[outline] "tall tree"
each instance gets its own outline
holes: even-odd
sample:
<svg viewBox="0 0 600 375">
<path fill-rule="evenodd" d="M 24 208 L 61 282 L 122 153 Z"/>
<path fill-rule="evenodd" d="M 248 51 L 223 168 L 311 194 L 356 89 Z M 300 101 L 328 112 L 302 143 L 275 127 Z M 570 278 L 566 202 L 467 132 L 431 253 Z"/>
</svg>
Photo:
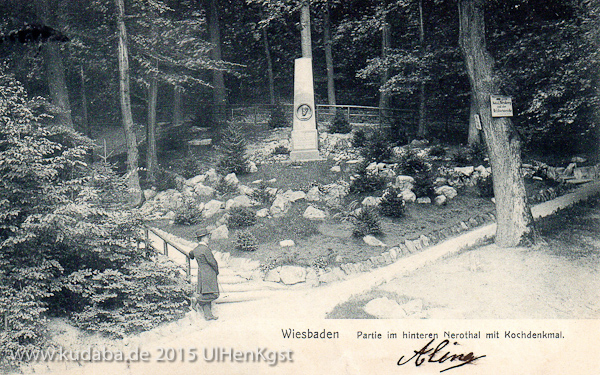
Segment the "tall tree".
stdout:
<svg viewBox="0 0 600 375">
<path fill-rule="evenodd" d="M 207 15 L 210 40 L 212 45 L 211 54 L 211 58 L 215 61 L 222 61 L 221 33 L 219 11 L 217 0 L 205 0 L 205 4 Z M 225 118 L 225 114 L 227 102 L 225 83 L 223 70 L 218 69 L 214 69 L 212 73 L 213 77 L 213 105 L 212 109 L 213 121 L 217 123 L 222 122 Z"/>
<path fill-rule="evenodd" d="M 272 105 L 276 104 L 275 93 L 275 86 L 274 79 L 273 64 L 270 47 L 267 29 L 267 25 L 263 25 L 261 28 L 262 40 L 265 53 L 265 57 L 267 64 L 267 69 L 268 87 L 270 103 Z"/>
<path fill-rule="evenodd" d="M 125 7 L 124 0 L 115 0 L 117 11 L 118 43 L 118 53 L 120 93 L 120 101 L 122 116 L 122 120 L 125 134 L 127 150 L 127 185 L 130 195 L 130 203 L 136 205 L 142 202 L 142 194 L 139 182 L 138 163 L 139 156 L 136 135 L 134 127 L 131 105 L 130 88 L 130 75 L 128 46 L 127 31 L 125 23 Z"/>
<path fill-rule="evenodd" d="M 488 148 L 493 175 L 493 183 L 496 202 L 497 222 L 496 243 L 502 247 L 514 247 L 533 235 L 533 219 L 527 200 L 523 177 L 521 173 L 521 148 L 519 136 L 508 117 L 491 118 L 490 96 L 498 93 L 498 79 L 493 72 L 494 60 L 487 50 L 485 34 L 485 27 L 484 10 L 485 0 L 459 0 L 459 16 L 460 26 L 459 43 L 464 56 L 470 83 L 474 93 L 486 143 Z"/>
<path fill-rule="evenodd" d="M 301 4 L 300 13 L 301 42 L 302 57 L 307 58 L 312 58 L 312 50 L 311 33 L 310 10 L 310 0 L 302 0 Z"/>
<path fill-rule="evenodd" d="M 383 0 L 383 5 L 381 29 L 381 59 L 385 61 L 389 54 L 391 46 L 391 26 L 388 20 L 387 0 Z M 389 79 L 390 75 L 389 68 L 386 63 L 381 74 L 381 80 L 379 104 L 380 113 L 384 118 L 386 113 L 385 111 L 389 106 L 390 95 L 388 90 L 383 90 L 383 88 Z"/>
<path fill-rule="evenodd" d="M 50 93 L 51 102 L 55 107 L 55 115 L 57 122 L 72 129 L 73 123 L 71 115 L 71 108 L 67 86 L 65 80 L 65 73 L 60 50 L 60 46 L 58 42 L 47 42 L 42 44 L 41 48 L 43 52 L 49 91 Z M 60 8 L 55 0 L 36 0 L 36 5 L 38 16 L 41 22 L 46 25 L 57 28 L 58 18 L 55 14 L 55 11 Z M 52 5 L 48 2 L 52 1 Z"/>
<path fill-rule="evenodd" d="M 326 0 L 324 15 L 323 36 L 324 40 L 325 52 L 326 67 L 327 73 L 327 82 L 328 104 L 331 105 L 336 105 L 335 86 L 333 56 L 332 50 L 331 23 L 331 0 Z"/>
<path fill-rule="evenodd" d="M 426 120 L 426 84 L 424 79 L 420 81 L 419 90 L 419 116 L 418 125 L 417 136 L 424 139 L 427 135 Z M 421 53 L 423 53 L 426 47 L 425 40 L 425 32 L 423 12 L 423 0 L 418 0 L 419 22 L 419 38 Z"/>
</svg>

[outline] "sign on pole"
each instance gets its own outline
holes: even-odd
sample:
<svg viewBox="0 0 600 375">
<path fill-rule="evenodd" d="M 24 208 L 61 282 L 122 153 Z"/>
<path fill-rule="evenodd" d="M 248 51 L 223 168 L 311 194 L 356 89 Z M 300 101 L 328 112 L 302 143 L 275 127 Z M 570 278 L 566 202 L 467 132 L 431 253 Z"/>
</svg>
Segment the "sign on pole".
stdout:
<svg viewBox="0 0 600 375">
<path fill-rule="evenodd" d="M 492 117 L 512 117 L 513 115 L 512 98 L 507 96 L 492 95 L 490 96 L 491 106 L 491 113 Z"/>
</svg>

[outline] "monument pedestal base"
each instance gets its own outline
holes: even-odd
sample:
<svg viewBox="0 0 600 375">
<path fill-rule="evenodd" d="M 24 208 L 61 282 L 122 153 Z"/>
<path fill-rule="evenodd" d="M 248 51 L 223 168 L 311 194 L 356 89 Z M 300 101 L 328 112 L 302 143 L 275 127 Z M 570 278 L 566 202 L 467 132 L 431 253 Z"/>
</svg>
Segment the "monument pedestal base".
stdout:
<svg viewBox="0 0 600 375">
<path fill-rule="evenodd" d="M 318 147 L 318 135 L 316 130 L 312 130 L 292 131 L 292 150 L 290 154 L 290 160 L 295 161 L 311 161 L 322 160 L 319 154 Z"/>
</svg>

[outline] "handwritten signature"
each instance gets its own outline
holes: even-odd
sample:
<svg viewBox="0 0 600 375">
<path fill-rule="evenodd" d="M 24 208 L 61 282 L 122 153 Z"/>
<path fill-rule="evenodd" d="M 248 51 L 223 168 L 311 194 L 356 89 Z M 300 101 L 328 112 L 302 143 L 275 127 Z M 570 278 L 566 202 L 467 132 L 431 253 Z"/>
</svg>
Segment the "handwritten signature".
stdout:
<svg viewBox="0 0 600 375">
<path fill-rule="evenodd" d="M 452 362 L 459 361 L 460 363 L 442 370 L 439 372 L 444 372 L 467 364 L 472 363 L 481 358 L 486 357 L 485 355 L 480 356 L 476 356 L 471 352 L 467 354 L 453 354 L 449 351 L 442 355 L 442 350 L 450 344 L 449 340 L 444 340 L 441 342 L 434 348 L 433 347 L 435 339 L 431 339 L 423 348 L 414 351 L 414 355 L 404 361 L 405 356 L 403 356 L 398 360 L 397 365 L 400 366 L 407 364 L 414 359 L 415 366 L 421 366 L 426 360 L 426 356 L 430 358 L 426 362 L 433 363 L 439 363 L 441 364 L 447 361 Z M 458 343 L 454 341 L 454 345 L 458 345 Z"/>
</svg>

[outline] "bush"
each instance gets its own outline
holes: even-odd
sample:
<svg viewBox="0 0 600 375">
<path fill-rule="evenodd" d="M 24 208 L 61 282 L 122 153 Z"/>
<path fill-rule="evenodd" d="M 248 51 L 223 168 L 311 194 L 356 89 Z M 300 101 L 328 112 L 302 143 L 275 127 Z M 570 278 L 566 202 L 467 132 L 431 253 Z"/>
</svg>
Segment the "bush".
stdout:
<svg viewBox="0 0 600 375">
<path fill-rule="evenodd" d="M 236 232 L 236 240 L 235 238 L 236 249 L 249 252 L 258 250 L 258 245 L 256 237 L 248 230 L 240 230 Z"/>
<path fill-rule="evenodd" d="M 404 216 L 406 208 L 405 202 L 403 198 L 399 189 L 391 188 L 386 190 L 382 197 L 379 207 L 380 212 L 385 216 L 398 218 Z"/>
<path fill-rule="evenodd" d="M 382 162 L 386 161 L 392 157 L 392 148 L 388 138 L 383 132 L 374 132 L 367 140 L 365 147 L 361 151 L 361 153 L 365 159 L 365 161 L 374 162 Z"/>
<path fill-rule="evenodd" d="M 476 187 L 477 187 L 478 194 L 480 197 L 489 198 L 494 197 L 493 184 L 493 180 L 491 174 L 490 176 L 483 178 L 481 178 L 477 179 Z"/>
<path fill-rule="evenodd" d="M 254 189 L 253 193 L 252 191 L 251 198 L 260 203 L 267 206 L 271 205 L 274 199 L 274 196 L 269 193 L 268 188 L 268 187 L 264 181 L 262 181 L 256 189 Z"/>
<path fill-rule="evenodd" d="M 352 141 L 352 145 L 357 148 L 366 146 L 367 138 L 364 130 L 360 129 L 357 129 L 353 134 Z"/>
<path fill-rule="evenodd" d="M 192 178 L 196 176 L 200 173 L 201 167 L 199 163 L 197 158 L 191 157 L 186 157 L 182 162 L 181 172 L 180 172 L 183 177 L 187 179 Z"/>
<path fill-rule="evenodd" d="M 215 184 L 214 188 L 219 194 L 224 195 L 225 195 L 238 192 L 238 186 L 225 180 L 225 178 L 221 176 L 217 182 Z"/>
<path fill-rule="evenodd" d="M 433 157 L 444 157 L 446 154 L 446 150 L 443 146 L 439 145 L 435 145 L 429 149 L 429 155 Z"/>
<path fill-rule="evenodd" d="M 329 133 L 334 133 L 347 134 L 351 132 L 352 128 L 348 120 L 342 111 L 336 111 L 334 118 L 331 123 L 328 129 Z"/>
<path fill-rule="evenodd" d="M 367 235 L 374 235 L 381 234 L 380 220 L 374 207 L 365 207 L 358 210 L 358 212 L 351 215 L 352 220 L 354 225 L 353 232 L 353 236 L 358 237 L 363 237 Z"/>
<path fill-rule="evenodd" d="M 431 167 L 424 159 L 416 154 L 413 150 L 409 150 L 407 153 L 402 156 L 398 163 L 397 171 L 400 174 L 413 176 L 425 173 L 429 171 Z"/>
<path fill-rule="evenodd" d="M 285 127 L 289 126 L 289 122 L 286 118 L 285 109 L 281 104 L 277 104 L 271 111 L 270 118 L 268 123 L 271 128 L 276 128 Z"/>
<path fill-rule="evenodd" d="M 234 228 L 247 227 L 254 225 L 257 221 L 256 217 L 256 213 L 252 210 L 248 208 L 244 207 L 235 207 L 230 210 L 228 222 L 229 225 Z"/>
<path fill-rule="evenodd" d="M 286 147 L 282 145 L 279 145 L 275 147 L 272 152 L 273 155 L 289 155 L 291 151 Z"/>
<path fill-rule="evenodd" d="M 413 191 L 417 197 L 432 197 L 435 191 L 434 188 L 434 179 L 432 174 L 428 172 L 423 172 L 414 176 L 414 180 L 415 180 L 414 184 Z"/>
<path fill-rule="evenodd" d="M 0 315 L 9 330 L 0 329 L 0 346 L 5 350 L 21 350 L 40 349 L 45 344 L 46 316 L 70 317 L 79 327 L 119 337 L 125 333 L 153 328 L 161 322 L 181 317 L 187 310 L 186 294 L 191 286 L 180 274 L 181 267 L 152 261 L 145 250 L 137 248 L 136 241 L 140 239 L 141 220 L 120 196 L 125 182 L 107 165 L 89 167 L 84 161 L 92 142 L 65 128 L 44 127 L 35 115 L 39 110 L 28 99 L 24 89 L 15 79 L 3 72 L 4 68 L 0 64 L 0 111 L 3 115 L 0 127 L 0 173 L 2 177 L 0 185 L 0 229 L 2 239 L 0 247 Z M 0 367 L 4 367 L 7 358 L 0 358 Z"/>
<path fill-rule="evenodd" d="M 199 208 L 198 204 L 194 200 L 189 200 L 180 207 L 175 212 L 174 224 L 181 225 L 194 225 L 202 222 L 202 212 Z"/>
<path fill-rule="evenodd" d="M 487 151 L 485 145 L 482 143 L 478 143 L 473 146 L 469 146 L 464 148 L 460 148 L 454 156 L 453 161 L 459 166 L 466 166 L 470 164 L 481 164 L 487 156 Z"/>
<path fill-rule="evenodd" d="M 245 136 L 239 126 L 230 123 L 222 132 L 220 142 L 218 148 L 221 154 L 221 158 L 217 165 L 217 171 L 221 174 L 225 175 L 231 173 L 235 173 L 239 175 L 247 173 L 249 169 L 248 159 L 246 155 L 246 151 L 247 145 Z"/>
<path fill-rule="evenodd" d="M 383 188 L 385 185 L 385 178 L 376 174 L 370 173 L 367 169 L 368 164 L 364 162 L 359 164 L 356 177 L 351 183 L 349 189 L 350 193 L 355 194 L 366 193 L 376 191 Z"/>
<path fill-rule="evenodd" d="M 177 175 L 173 172 L 163 169 L 159 169 L 156 180 L 156 189 L 158 192 L 167 190 L 172 189 L 177 189 L 177 184 L 176 177 Z"/>
</svg>

